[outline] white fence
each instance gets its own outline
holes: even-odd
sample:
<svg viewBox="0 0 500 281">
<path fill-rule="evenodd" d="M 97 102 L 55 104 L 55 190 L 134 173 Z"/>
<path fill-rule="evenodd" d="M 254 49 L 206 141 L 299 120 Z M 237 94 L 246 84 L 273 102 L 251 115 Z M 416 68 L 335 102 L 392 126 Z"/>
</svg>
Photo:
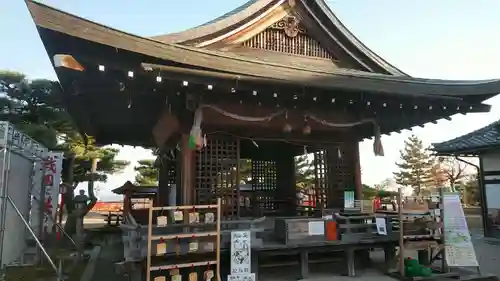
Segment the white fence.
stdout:
<svg viewBox="0 0 500 281">
<path fill-rule="evenodd" d="M 47 219 L 48 215 L 54 218 L 58 202 L 60 174 L 62 167 L 62 153 L 55 153 L 49 152 L 43 146 L 17 130 L 9 122 L 0 122 L 0 259 L 1 267 L 19 260 L 27 247 L 27 239 L 34 239 L 28 228 L 29 226 L 40 239 L 44 229 L 51 232 L 53 224 L 51 219 Z M 45 212 L 47 205 L 50 212 Z"/>
</svg>

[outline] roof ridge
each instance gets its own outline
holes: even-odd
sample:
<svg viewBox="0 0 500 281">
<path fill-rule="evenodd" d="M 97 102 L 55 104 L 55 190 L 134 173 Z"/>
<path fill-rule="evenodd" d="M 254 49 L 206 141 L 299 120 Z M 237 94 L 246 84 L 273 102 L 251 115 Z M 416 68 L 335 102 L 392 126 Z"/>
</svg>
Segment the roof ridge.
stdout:
<svg viewBox="0 0 500 281">
<path fill-rule="evenodd" d="M 162 41 L 165 43 L 179 43 L 189 41 L 198 38 L 203 31 L 210 30 L 210 27 L 217 29 L 224 29 L 234 25 L 241 21 L 241 20 L 254 14 L 275 1 L 277 0 L 248 0 L 248 1 L 228 12 L 216 18 L 202 24 L 181 31 L 153 36 L 149 38 Z M 217 25 L 221 25 L 221 27 L 217 27 Z"/>
<path fill-rule="evenodd" d="M 371 58 L 382 66 L 386 66 L 392 69 L 393 75 L 400 75 L 406 77 L 412 77 L 389 62 L 372 50 L 357 37 L 336 15 L 332 10 L 325 0 L 316 0 L 316 3 L 322 7 L 322 9 L 329 13 L 329 17 L 333 23 L 341 32 L 343 34 L 348 37 L 351 42 L 363 52 Z"/>
</svg>

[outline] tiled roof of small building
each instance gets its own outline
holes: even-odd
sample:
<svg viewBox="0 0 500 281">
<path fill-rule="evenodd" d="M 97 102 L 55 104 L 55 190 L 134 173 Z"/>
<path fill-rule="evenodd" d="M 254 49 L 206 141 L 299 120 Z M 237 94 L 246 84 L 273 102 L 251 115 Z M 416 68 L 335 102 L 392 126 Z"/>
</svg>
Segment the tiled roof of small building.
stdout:
<svg viewBox="0 0 500 281">
<path fill-rule="evenodd" d="M 447 141 L 439 143 L 433 143 L 433 150 L 440 154 L 474 154 L 482 150 L 486 150 L 490 148 L 496 147 L 500 147 L 500 119 L 484 127 L 469 133 Z"/>
</svg>

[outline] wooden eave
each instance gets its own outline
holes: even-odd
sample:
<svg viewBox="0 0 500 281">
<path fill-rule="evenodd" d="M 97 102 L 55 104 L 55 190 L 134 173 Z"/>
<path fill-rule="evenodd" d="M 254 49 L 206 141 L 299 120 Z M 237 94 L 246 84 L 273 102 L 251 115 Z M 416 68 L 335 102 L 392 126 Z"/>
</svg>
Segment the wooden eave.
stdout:
<svg viewBox="0 0 500 281">
<path fill-rule="evenodd" d="M 202 69 L 208 72 L 221 73 L 234 77 L 234 84 L 238 82 L 239 77 L 247 77 L 257 81 L 261 80 L 265 82 L 293 84 L 301 88 L 307 87 L 337 90 L 346 90 L 375 93 L 381 93 L 397 95 L 422 96 L 441 98 L 453 98 L 478 103 L 499 93 L 500 89 L 500 80 L 468 81 L 456 81 L 405 77 L 379 74 L 341 69 L 332 70 L 318 65 L 312 66 L 293 66 L 251 58 L 223 52 L 176 44 L 166 43 L 130 34 L 107 27 L 61 11 L 33 1 L 27 1 L 28 7 L 38 28 L 49 30 L 95 43 L 109 46 L 119 50 L 124 50 L 159 59 L 164 60 L 166 65 L 170 62 L 181 64 L 193 69 Z M 54 43 L 47 42 L 42 38 L 46 46 Z"/>
<path fill-rule="evenodd" d="M 309 26 L 314 26 L 320 34 L 319 38 L 325 38 L 326 42 L 325 47 L 331 51 L 333 49 L 327 46 L 335 46 L 337 50 L 344 53 L 356 61 L 365 71 L 401 76 L 408 76 L 407 74 L 390 64 L 367 47 L 351 33 L 335 15 L 324 0 L 249 0 L 248 2 L 218 18 L 202 25 L 180 32 L 156 36 L 151 38 L 167 43 L 175 43 L 193 46 L 203 46 L 207 42 L 213 41 L 223 37 L 248 24 L 281 5 L 286 3 L 294 8 L 300 15 L 304 19 L 309 19 Z"/>
</svg>

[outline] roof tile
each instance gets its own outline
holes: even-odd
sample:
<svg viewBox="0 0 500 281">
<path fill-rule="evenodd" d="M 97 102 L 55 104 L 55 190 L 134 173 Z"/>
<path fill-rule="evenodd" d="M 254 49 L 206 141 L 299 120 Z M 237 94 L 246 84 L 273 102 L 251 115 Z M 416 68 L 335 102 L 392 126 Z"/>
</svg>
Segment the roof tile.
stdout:
<svg viewBox="0 0 500 281">
<path fill-rule="evenodd" d="M 447 141 L 439 143 L 433 143 L 433 150 L 440 154 L 444 154 L 465 152 L 472 153 L 494 146 L 500 146 L 500 119 L 484 127 L 469 133 Z"/>
</svg>

